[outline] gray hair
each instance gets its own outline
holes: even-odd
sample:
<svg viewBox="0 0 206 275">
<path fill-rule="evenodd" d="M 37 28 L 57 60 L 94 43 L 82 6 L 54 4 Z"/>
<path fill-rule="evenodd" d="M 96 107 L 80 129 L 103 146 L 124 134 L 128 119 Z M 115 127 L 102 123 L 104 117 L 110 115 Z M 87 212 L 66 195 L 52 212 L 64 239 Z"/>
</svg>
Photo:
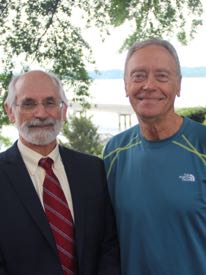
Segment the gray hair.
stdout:
<svg viewBox="0 0 206 275">
<path fill-rule="evenodd" d="M 171 55 L 173 57 L 176 64 L 177 70 L 177 74 L 180 79 L 182 76 L 181 72 L 181 68 L 179 58 L 176 50 L 173 45 L 169 42 L 165 40 L 158 38 L 153 38 L 139 42 L 135 42 L 129 50 L 126 57 L 124 71 L 124 77 L 126 76 L 126 72 L 127 66 L 129 60 L 136 51 L 145 47 L 149 45 L 157 45 L 162 47 L 166 49 Z"/>
<path fill-rule="evenodd" d="M 29 71 L 24 73 L 13 77 L 9 84 L 8 89 L 8 93 L 7 97 L 5 101 L 5 105 L 6 104 L 10 107 L 12 107 L 14 105 L 16 97 L 15 90 L 16 89 L 15 86 L 18 80 L 25 76 L 28 73 L 33 71 Z M 41 72 L 47 75 L 56 85 L 58 89 L 61 100 L 65 103 L 66 107 L 68 104 L 64 89 L 63 88 L 62 84 L 59 78 L 54 74 L 50 72 L 45 72 L 40 70 L 36 70 L 36 72 Z"/>
</svg>

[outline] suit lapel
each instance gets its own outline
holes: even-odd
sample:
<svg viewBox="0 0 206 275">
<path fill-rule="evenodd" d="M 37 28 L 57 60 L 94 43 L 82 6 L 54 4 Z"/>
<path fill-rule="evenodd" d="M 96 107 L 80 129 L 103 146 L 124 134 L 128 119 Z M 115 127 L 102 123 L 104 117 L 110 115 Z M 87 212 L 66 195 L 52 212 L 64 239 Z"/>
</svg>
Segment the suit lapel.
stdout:
<svg viewBox="0 0 206 275">
<path fill-rule="evenodd" d="M 4 169 L 9 179 L 9 183 L 11 184 L 17 195 L 17 196 L 24 206 L 26 210 L 35 223 L 39 228 L 42 233 L 53 249 L 56 251 L 56 249 L 52 234 L 43 209 L 40 201 L 29 175 L 25 165 L 17 147 L 16 142 L 6 153 L 6 159 Z"/>
</svg>

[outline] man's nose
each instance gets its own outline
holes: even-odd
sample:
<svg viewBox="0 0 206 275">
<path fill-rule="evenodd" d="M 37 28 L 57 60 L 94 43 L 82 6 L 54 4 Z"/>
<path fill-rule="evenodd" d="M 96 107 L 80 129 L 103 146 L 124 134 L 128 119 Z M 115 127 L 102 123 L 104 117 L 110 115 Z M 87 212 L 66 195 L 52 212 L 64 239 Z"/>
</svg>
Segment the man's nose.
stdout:
<svg viewBox="0 0 206 275">
<path fill-rule="evenodd" d="M 42 103 L 38 103 L 35 107 L 34 113 L 35 117 L 40 117 L 40 118 L 44 117 L 48 117 L 48 113 L 45 107 Z"/>
<path fill-rule="evenodd" d="M 148 76 L 145 81 L 144 83 L 143 90 L 154 90 L 156 87 L 156 81 L 154 76 L 152 75 L 148 75 Z"/>
</svg>

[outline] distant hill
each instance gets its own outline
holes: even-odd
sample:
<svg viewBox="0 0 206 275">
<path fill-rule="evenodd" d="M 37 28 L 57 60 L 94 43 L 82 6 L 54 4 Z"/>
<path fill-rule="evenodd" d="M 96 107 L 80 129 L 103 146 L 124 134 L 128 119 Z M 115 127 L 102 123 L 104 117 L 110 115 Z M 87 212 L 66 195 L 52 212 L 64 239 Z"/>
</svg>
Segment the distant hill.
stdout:
<svg viewBox="0 0 206 275">
<path fill-rule="evenodd" d="M 93 72 L 89 72 L 89 76 L 93 79 L 122 79 L 123 77 L 123 71 L 121 70 L 103 70 L 105 71 Z M 183 67 L 181 68 L 183 77 L 206 77 L 206 67 Z"/>
<path fill-rule="evenodd" d="M 192 67 L 194 68 L 190 67 L 192 68 L 188 67 L 183 67 L 182 69 L 182 73 L 183 77 L 206 77 L 206 67 Z"/>
</svg>

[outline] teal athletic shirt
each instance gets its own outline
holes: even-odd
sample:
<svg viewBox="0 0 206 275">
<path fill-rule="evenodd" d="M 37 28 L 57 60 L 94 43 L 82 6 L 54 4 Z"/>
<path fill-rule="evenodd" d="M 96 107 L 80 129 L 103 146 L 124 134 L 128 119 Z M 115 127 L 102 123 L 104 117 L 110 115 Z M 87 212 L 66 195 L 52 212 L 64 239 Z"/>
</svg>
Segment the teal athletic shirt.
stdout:
<svg viewBox="0 0 206 275">
<path fill-rule="evenodd" d="M 104 160 L 107 173 L 109 190 L 116 216 L 121 251 L 122 275 L 206 275 L 206 127 L 185 117 L 180 130 L 173 136 L 165 140 L 152 142 L 145 140 L 141 135 L 139 126 L 137 125 L 113 137 L 108 143 L 104 152 Z"/>
</svg>

